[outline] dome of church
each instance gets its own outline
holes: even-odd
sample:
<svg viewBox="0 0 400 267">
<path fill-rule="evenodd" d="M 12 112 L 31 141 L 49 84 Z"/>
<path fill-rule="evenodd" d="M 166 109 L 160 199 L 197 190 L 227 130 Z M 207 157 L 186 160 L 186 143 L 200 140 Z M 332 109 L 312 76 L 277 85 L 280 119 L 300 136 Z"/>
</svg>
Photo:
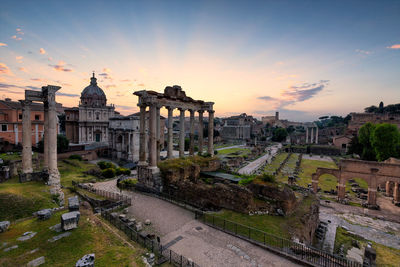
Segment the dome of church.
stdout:
<svg viewBox="0 0 400 267">
<path fill-rule="evenodd" d="M 106 96 L 104 92 L 97 84 L 97 80 L 95 77 L 94 72 L 92 78 L 91 76 L 91 81 L 89 86 L 88 86 L 82 91 L 81 96 L 81 105 L 88 106 L 105 106 L 107 101 Z"/>
</svg>

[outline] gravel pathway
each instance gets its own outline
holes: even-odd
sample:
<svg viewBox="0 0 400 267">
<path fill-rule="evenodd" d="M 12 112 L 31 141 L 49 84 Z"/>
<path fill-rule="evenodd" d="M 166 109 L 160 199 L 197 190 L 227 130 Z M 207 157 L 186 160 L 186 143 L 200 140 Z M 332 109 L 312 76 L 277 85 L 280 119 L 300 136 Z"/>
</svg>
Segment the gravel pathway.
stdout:
<svg viewBox="0 0 400 267">
<path fill-rule="evenodd" d="M 266 161 L 271 159 L 273 157 L 272 156 L 276 155 L 278 150 L 281 146 L 281 144 L 276 145 L 272 146 L 270 148 L 271 153 L 269 155 L 268 153 L 257 159 L 251 162 L 239 170 L 239 174 L 251 174 L 263 165 Z"/>
</svg>

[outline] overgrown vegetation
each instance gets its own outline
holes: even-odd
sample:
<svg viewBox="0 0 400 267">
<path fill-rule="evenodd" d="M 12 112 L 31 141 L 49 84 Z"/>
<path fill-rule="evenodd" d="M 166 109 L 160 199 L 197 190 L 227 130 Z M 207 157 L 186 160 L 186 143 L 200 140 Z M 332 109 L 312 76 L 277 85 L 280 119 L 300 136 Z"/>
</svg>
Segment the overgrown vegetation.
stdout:
<svg viewBox="0 0 400 267">
<path fill-rule="evenodd" d="M 74 159 L 81 161 L 83 160 L 81 155 L 74 154 L 74 155 L 69 156 L 69 159 L 75 160 Z"/>
<path fill-rule="evenodd" d="M 130 175 L 131 171 L 130 170 L 126 168 L 118 167 L 114 164 L 112 162 L 104 161 L 99 161 L 97 164 L 101 170 L 101 173 L 104 178 L 112 178 L 116 176 L 117 175 Z"/>
<path fill-rule="evenodd" d="M 158 163 L 158 167 L 159 167 L 161 172 L 165 172 L 168 170 L 176 170 L 194 165 L 199 165 L 200 167 L 204 167 L 208 166 L 209 162 L 215 160 L 211 157 L 206 157 L 195 155 L 197 156 L 192 156 L 183 158 L 179 158 L 169 159 Z"/>
</svg>

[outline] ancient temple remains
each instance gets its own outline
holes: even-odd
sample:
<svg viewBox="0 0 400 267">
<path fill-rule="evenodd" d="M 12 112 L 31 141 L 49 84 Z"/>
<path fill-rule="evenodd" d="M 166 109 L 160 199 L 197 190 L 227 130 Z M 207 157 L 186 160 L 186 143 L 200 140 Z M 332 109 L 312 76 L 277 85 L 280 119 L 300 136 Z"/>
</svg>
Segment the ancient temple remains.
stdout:
<svg viewBox="0 0 400 267">
<path fill-rule="evenodd" d="M 184 152 L 185 128 L 184 126 L 185 118 L 185 111 L 189 111 L 190 115 L 190 136 L 189 155 L 194 155 L 195 140 L 194 139 L 195 112 L 198 112 L 199 123 L 198 140 L 198 150 L 202 153 L 204 144 L 203 135 L 203 114 L 206 110 L 209 116 L 208 129 L 208 153 L 213 156 L 214 109 L 213 111 L 213 102 L 205 102 L 201 100 L 194 100 L 187 96 L 179 85 L 165 87 L 164 93 L 158 93 L 154 91 L 141 90 L 133 93 L 139 97 L 138 105 L 140 108 L 140 138 L 138 176 L 139 184 L 147 188 L 160 192 L 162 191 L 162 187 L 159 169 L 157 165 L 160 159 L 160 108 L 164 107 L 168 109 L 167 158 L 173 158 L 173 137 L 172 126 L 173 110 L 177 108 L 180 112 L 179 154 L 179 157 L 184 157 Z M 150 118 L 149 119 L 149 162 L 146 158 L 146 145 L 145 116 L 147 107 L 149 107 Z"/>
<path fill-rule="evenodd" d="M 50 187 L 50 194 L 58 196 L 59 204 L 63 204 L 64 200 L 64 195 L 61 189 L 60 178 L 60 174 L 57 167 L 57 120 L 55 94 L 62 87 L 49 85 L 42 87 L 42 91 L 25 90 L 25 100 L 20 100 L 22 107 L 22 113 L 23 135 L 22 142 L 23 146 L 22 155 L 22 175 L 31 176 L 33 172 L 32 165 L 32 145 L 31 136 L 32 132 L 31 125 L 30 107 L 33 101 L 43 102 L 44 106 L 44 169 L 48 174 L 48 179 L 47 183 Z"/>
</svg>

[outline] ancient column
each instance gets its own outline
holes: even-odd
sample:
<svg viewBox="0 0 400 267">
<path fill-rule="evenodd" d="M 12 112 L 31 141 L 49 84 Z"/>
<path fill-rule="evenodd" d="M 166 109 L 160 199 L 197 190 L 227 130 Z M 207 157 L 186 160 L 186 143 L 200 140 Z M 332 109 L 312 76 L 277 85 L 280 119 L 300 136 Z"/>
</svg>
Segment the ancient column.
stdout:
<svg viewBox="0 0 400 267">
<path fill-rule="evenodd" d="M 20 101 L 22 108 L 22 144 L 23 148 L 22 153 L 22 171 L 24 174 L 28 173 L 32 173 L 33 169 L 32 168 L 32 138 L 31 121 L 30 106 L 32 102 L 27 100 L 20 100 Z"/>
<path fill-rule="evenodd" d="M 208 130 L 208 152 L 210 155 L 214 155 L 213 139 L 214 125 L 214 110 L 210 110 L 208 111 L 209 115 Z"/>
<path fill-rule="evenodd" d="M 399 183 L 395 183 L 394 187 L 393 196 L 393 201 L 395 204 L 400 203 L 400 185 Z"/>
<path fill-rule="evenodd" d="M 131 160 L 132 160 L 131 144 L 131 134 L 129 130 L 128 135 L 128 159 Z"/>
<path fill-rule="evenodd" d="M 160 130 L 161 132 L 160 125 L 160 107 L 158 104 L 156 107 L 156 142 L 157 164 L 160 160 L 160 152 L 161 148 L 160 135 Z"/>
<path fill-rule="evenodd" d="M 311 129 L 311 136 L 310 143 L 313 144 L 314 142 L 314 127 L 311 127 L 310 131 Z"/>
<path fill-rule="evenodd" d="M 316 132 L 315 143 L 318 144 L 318 127 L 316 127 Z"/>
<path fill-rule="evenodd" d="M 185 129 L 184 125 L 185 119 L 185 110 L 181 108 L 179 109 L 180 113 L 180 125 L 179 142 L 179 157 L 184 157 L 184 152 L 185 134 Z"/>
<path fill-rule="evenodd" d="M 64 195 L 61 189 L 60 176 L 57 166 L 57 119 L 56 108 L 55 93 L 62 87 L 49 85 L 42 88 L 44 99 L 45 105 L 47 102 L 48 108 L 48 129 L 46 133 L 48 136 L 48 168 L 49 176 L 48 185 L 50 185 L 50 194 L 58 196 L 59 204 L 62 205 L 64 204 Z"/>
<path fill-rule="evenodd" d="M 194 136 L 194 119 L 195 121 L 194 115 L 195 111 L 194 110 L 190 110 L 190 136 L 189 155 L 192 156 L 194 155 L 194 147 L 195 143 Z"/>
<path fill-rule="evenodd" d="M 145 166 L 147 165 L 146 158 L 146 107 L 147 106 L 143 105 L 138 106 L 140 107 L 140 134 L 139 153 L 139 165 L 141 166 Z"/>
<path fill-rule="evenodd" d="M 173 109 L 172 107 L 168 107 L 168 140 L 167 153 L 168 159 L 174 158 L 173 157 Z"/>
<path fill-rule="evenodd" d="M 344 200 L 345 198 L 345 182 L 343 182 L 339 180 L 338 189 L 338 200 Z"/>
<path fill-rule="evenodd" d="M 202 153 L 203 153 L 203 130 L 204 126 L 203 117 L 203 110 L 200 110 L 198 111 L 199 115 L 198 133 L 198 150 L 199 154 Z"/>
<path fill-rule="evenodd" d="M 150 140 L 150 147 L 149 151 L 150 155 L 149 156 L 150 160 L 149 165 L 151 169 L 157 168 L 157 141 L 156 136 L 157 138 L 156 132 L 157 124 L 156 126 L 157 114 L 157 107 L 155 103 L 152 103 L 150 106 L 149 122 Z"/>
<path fill-rule="evenodd" d="M 374 206 L 376 206 L 377 190 L 378 189 L 374 188 L 368 187 L 368 200 L 367 200 L 369 205 Z"/>
<path fill-rule="evenodd" d="M 309 136 L 308 132 L 308 128 L 306 125 L 306 139 L 305 143 L 308 144 L 308 134 Z"/>
<path fill-rule="evenodd" d="M 44 116 L 43 135 L 43 141 L 44 149 L 43 154 L 44 158 L 43 169 L 46 170 L 48 169 L 48 155 L 49 151 L 48 140 L 48 126 L 49 128 L 48 121 L 48 114 L 49 110 L 48 103 L 46 102 L 43 103 L 44 107 Z"/>
</svg>

